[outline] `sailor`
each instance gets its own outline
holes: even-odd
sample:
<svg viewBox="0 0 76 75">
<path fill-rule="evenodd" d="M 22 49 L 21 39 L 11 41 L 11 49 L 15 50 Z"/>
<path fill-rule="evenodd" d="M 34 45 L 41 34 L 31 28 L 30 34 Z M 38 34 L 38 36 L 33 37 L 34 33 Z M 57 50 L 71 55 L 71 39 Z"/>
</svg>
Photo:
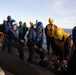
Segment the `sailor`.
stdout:
<svg viewBox="0 0 76 75">
<path fill-rule="evenodd" d="M 48 54 L 49 56 L 50 47 L 51 47 L 52 51 L 53 51 L 54 44 L 53 37 L 55 28 L 57 28 L 57 26 L 52 22 L 55 21 L 51 18 L 49 18 L 48 22 L 49 20 L 49 24 L 46 25 L 45 30 L 46 39 L 47 45 Z M 50 46 L 50 45 L 51 45 L 51 46 Z"/>
</svg>

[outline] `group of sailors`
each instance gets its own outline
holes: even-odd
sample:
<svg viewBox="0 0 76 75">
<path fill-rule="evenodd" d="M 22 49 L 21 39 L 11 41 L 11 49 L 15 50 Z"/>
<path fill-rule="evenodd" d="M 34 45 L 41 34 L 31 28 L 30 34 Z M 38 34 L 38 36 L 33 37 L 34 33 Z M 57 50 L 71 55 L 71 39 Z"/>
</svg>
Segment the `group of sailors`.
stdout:
<svg viewBox="0 0 76 75">
<path fill-rule="evenodd" d="M 7 42 L 5 42 L 3 46 L 4 46 L 4 51 L 6 51 L 6 46 L 7 48 L 7 50 L 10 55 L 11 53 L 11 51 L 14 46 L 18 51 L 19 53 L 19 58 L 22 60 L 24 60 L 24 55 L 23 50 L 24 45 L 28 45 L 27 46 L 29 50 L 29 57 L 27 61 L 27 62 L 32 63 L 33 61 L 34 55 L 36 51 L 38 53 L 40 57 L 40 61 L 43 61 L 45 58 L 45 53 L 41 50 L 43 46 L 43 38 L 44 40 L 43 36 L 44 38 L 43 31 L 43 24 L 42 22 L 37 20 L 35 25 L 34 23 L 33 25 L 33 22 L 32 21 L 28 22 L 30 23 L 30 28 L 28 28 L 26 22 L 22 23 L 22 21 L 19 21 L 19 26 L 18 23 L 17 24 L 16 20 L 12 19 L 10 15 L 8 16 L 7 17 L 7 21 L 5 21 L 4 19 L 3 24 L 0 25 L 0 31 L 7 35 Z M 72 36 L 71 38 L 71 34 L 70 34 L 66 32 L 62 29 L 58 27 L 58 26 L 53 23 L 55 21 L 51 18 L 49 18 L 48 21 L 49 22 L 44 29 L 45 29 L 44 32 L 46 36 L 46 40 L 47 48 L 48 55 L 54 55 L 59 57 L 59 62 L 63 65 L 64 65 L 68 64 L 67 71 L 67 75 L 74 75 L 75 71 L 74 67 L 75 68 L 76 67 L 75 64 L 76 54 L 75 56 L 76 51 L 75 53 L 76 49 L 75 51 L 76 47 L 75 49 L 76 45 L 75 47 L 76 43 L 75 44 L 76 40 L 75 36 L 76 32 L 76 27 L 73 27 L 75 28 L 71 31 L 73 31 Z M 27 37 L 27 41 L 24 37 L 26 36 Z M 52 51 L 50 54 L 50 47 Z M 26 33 L 28 32 L 28 34 Z M 27 34 L 27 36 L 25 35 Z"/>
</svg>

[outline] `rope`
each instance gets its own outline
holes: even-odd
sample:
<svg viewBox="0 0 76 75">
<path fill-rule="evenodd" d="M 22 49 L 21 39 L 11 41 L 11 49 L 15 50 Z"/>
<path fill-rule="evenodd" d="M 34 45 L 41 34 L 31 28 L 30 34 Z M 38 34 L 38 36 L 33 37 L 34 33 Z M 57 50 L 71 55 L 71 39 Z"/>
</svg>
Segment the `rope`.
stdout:
<svg viewBox="0 0 76 75">
<path fill-rule="evenodd" d="M 3 32 L 0 32 L 0 43 L 4 44 L 2 43 L 4 43 L 5 36 Z"/>
</svg>

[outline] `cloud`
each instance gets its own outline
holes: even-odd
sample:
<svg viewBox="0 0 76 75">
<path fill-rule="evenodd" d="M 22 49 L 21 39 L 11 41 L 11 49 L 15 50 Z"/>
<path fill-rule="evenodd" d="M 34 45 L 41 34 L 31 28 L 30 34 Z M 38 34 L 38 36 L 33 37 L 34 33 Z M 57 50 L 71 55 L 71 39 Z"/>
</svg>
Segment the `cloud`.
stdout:
<svg viewBox="0 0 76 75">
<path fill-rule="evenodd" d="M 71 29 L 76 25 L 76 21 L 74 20 L 76 20 L 76 16 L 70 16 L 72 17 L 68 17 L 57 19 L 56 18 L 54 22 L 57 24 L 58 27 L 65 28 L 71 28 Z"/>
<path fill-rule="evenodd" d="M 46 9 L 50 12 L 51 12 L 57 15 L 63 16 L 67 15 L 66 16 L 73 14 L 71 13 L 76 13 L 75 9 L 76 7 L 76 1 L 74 0 L 75 1 L 69 0 L 51 0 L 47 2 L 48 3 L 44 5 L 46 5 Z"/>
<path fill-rule="evenodd" d="M 53 9 L 56 11 L 61 11 L 63 8 L 63 1 L 61 0 L 57 0 L 55 1 L 54 1 L 53 5 Z"/>
<path fill-rule="evenodd" d="M 57 12 L 62 10 L 63 6 L 63 1 L 61 0 L 51 0 L 49 1 L 48 1 L 45 3 L 46 7 L 49 11 L 53 11 L 56 12 L 57 10 Z"/>
</svg>

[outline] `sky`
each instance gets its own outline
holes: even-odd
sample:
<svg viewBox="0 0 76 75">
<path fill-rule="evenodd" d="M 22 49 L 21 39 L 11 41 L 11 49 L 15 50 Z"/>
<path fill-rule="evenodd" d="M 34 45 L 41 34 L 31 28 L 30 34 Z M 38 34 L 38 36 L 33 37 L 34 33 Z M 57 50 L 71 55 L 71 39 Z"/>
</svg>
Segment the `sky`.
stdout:
<svg viewBox="0 0 76 75">
<path fill-rule="evenodd" d="M 39 19 L 37 20 L 42 22 L 44 27 L 48 24 L 48 20 L 49 18 L 53 18 L 54 20 L 54 25 L 55 23 L 58 27 L 63 28 L 68 28 L 72 29 L 76 24 L 76 0 L 0 0 L 0 23 L 2 23 L 5 18 L 7 21 L 7 16 L 9 15 L 18 22 L 21 21 L 26 22 L 28 27 L 30 26 L 29 23 L 29 21 L 32 21 L 34 24 L 37 19 Z"/>
</svg>

